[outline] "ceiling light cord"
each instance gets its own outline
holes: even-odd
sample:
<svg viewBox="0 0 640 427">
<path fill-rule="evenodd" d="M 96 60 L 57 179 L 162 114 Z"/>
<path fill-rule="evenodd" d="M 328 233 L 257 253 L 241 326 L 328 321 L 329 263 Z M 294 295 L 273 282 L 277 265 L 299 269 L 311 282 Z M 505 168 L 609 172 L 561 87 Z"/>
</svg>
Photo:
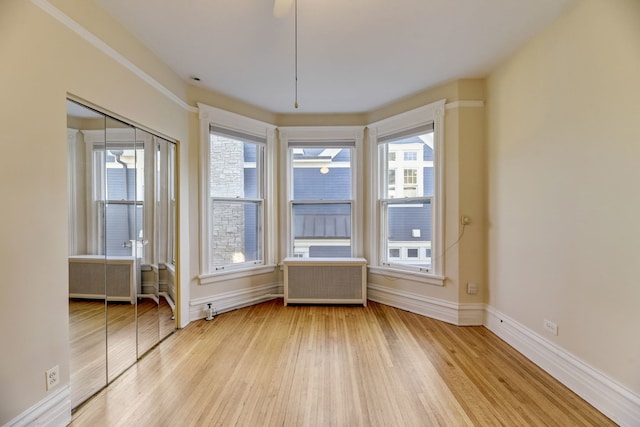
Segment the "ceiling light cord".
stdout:
<svg viewBox="0 0 640 427">
<path fill-rule="evenodd" d="M 298 107 L 298 8 L 298 4 L 297 0 L 294 0 L 294 7 L 295 11 L 294 22 L 294 36 L 295 40 L 294 59 L 294 64 L 295 86 L 295 97 L 294 108 L 297 109 Z"/>
</svg>

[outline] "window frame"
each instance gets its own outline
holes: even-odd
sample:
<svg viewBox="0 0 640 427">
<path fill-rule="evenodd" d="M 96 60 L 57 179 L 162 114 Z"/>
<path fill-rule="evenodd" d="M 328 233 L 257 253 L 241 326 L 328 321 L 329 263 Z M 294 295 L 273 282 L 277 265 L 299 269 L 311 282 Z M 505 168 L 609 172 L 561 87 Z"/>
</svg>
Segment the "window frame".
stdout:
<svg viewBox="0 0 640 427">
<path fill-rule="evenodd" d="M 99 212 L 108 204 L 118 204 L 142 207 L 142 217 L 146 246 L 155 239 L 152 230 L 152 220 L 155 213 L 155 206 L 148 205 L 144 200 L 153 200 L 154 180 L 152 174 L 143 174 L 142 178 L 144 181 L 142 199 L 136 193 L 136 200 L 119 201 L 107 199 L 106 188 L 106 173 L 107 168 L 105 163 L 106 147 L 139 150 L 144 151 L 144 167 L 149 170 L 154 171 L 154 158 L 153 147 L 157 137 L 149 132 L 109 116 L 106 116 L 111 120 L 125 124 L 126 128 L 108 128 L 97 130 L 81 130 L 85 144 L 85 162 L 87 166 L 86 177 L 88 184 L 86 188 L 86 209 L 91 220 L 87 222 L 87 249 L 93 253 L 104 253 L 104 239 Z M 142 264 L 148 264 L 152 262 L 152 255 L 149 249 L 143 251 Z M 134 136 L 134 144 L 132 149 L 131 140 L 132 131 Z M 105 144 L 105 138 L 110 142 Z"/>
<path fill-rule="evenodd" d="M 273 171 L 275 166 L 273 144 L 274 144 L 275 126 L 204 104 L 198 103 L 200 126 L 200 258 L 200 273 L 198 277 L 201 284 L 211 284 L 233 279 L 271 272 L 275 271 L 276 266 L 275 259 L 275 205 L 273 201 L 274 191 L 274 184 Z M 260 239 L 262 243 L 262 259 L 258 261 L 233 264 L 227 264 L 217 269 L 210 267 L 210 256 L 211 246 L 210 237 L 211 217 L 210 213 L 211 205 L 209 201 L 210 195 L 210 136 L 212 127 L 226 130 L 233 135 L 237 134 L 240 140 L 242 135 L 253 137 L 247 140 L 252 143 L 257 139 L 263 141 L 262 159 L 261 172 L 258 180 L 262 193 L 260 197 L 262 204 L 262 230 Z M 256 198 L 247 198 L 248 201 Z"/>
<path fill-rule="evenodd" d="M 299 144 L 307 147 L 326 148 L 336 148 L 342 145 L 346 148 L 352 148 L 351 155 L 351 200 L 326 200 L 326 203 L 351 203 L 351 257 L 357 257 L 362 256 L 363 251 L 361 223 L 355 220 L 363 217 L 363 178 L 362 174 L 364 127 L 356 126 L 325 126 L 320 127 L 282 127 L 278 128 L 280 142 L 281 162 L 285 167 L 281 168 L 281 174 L 280 178 L 282 199 L 281 204 L 281 211 L 286 213 L 280 226 L 280 250 L 283 258 L 288 257 L 295 257 L 293 242 L 293 204 L 320 202 L 315 200 L 293 200 L 293 164 L 290 147 Z"/>
<path fill-rule="evenodd" d="M 371 238 L 369 250 L 370 256 L 370 273 L 417 281 L 438 286 L 444 286 L 444 260 L 443 247 L 444 225 L 444 131 L 445 99 L 427 105 L 368 125 L 369 147 L 369 180 L 371 187 L 369 209 L 372 219 L 369 223 L 369 234 Z M 434 171 L 434 180 L 432 240 L 431 244 L 432 264 L 431 269 L 419 268 L 412 266 L 404 266 L 398 263 L 387 262 L 389 246 L 385 244 L 383 201 L 385 196 L 386 176 L 387 170 L 379 148 L 383 144 L 410 135 L 433 123 L 434 157 L 433 165 Z"/>
</svg>

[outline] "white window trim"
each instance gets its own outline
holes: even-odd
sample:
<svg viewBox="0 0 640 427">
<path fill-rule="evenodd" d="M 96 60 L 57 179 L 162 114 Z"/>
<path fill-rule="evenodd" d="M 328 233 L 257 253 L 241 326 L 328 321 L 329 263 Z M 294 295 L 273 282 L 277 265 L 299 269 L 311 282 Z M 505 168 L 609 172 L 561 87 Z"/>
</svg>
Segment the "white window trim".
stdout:
<svg viewBox="0 0 640 427">
<path fill-rule="evenodd" d="M 68 222 L 68 255 L 74 255 L 77 253 L 78 241 L 78 234 L 76 224 L 78 223 L 77 214 L 77 192 L 78 185 L 77 172 L 75 167 L 70 167 L 78 163 L 76 158 L 77 154 L 77 139 L 79 131 L 78 129 L 67 128 L 67 159 L 69 167 L 67 169 L 68 183 L 69 187 L 68 206 L 69 217 Z"/>
<path fill-rule="evenodd" d="M 371 258 L 369 271 L 372 273 L 439 286 L 444 286 L 444 269 L 445 265 L 443 252 L 444 216 L 445 195 L 444 190 L 444 160 L 445 156 L 444 135 L 444 120 L 446 99 L 442 99 L 433 103 L 374 123 L 368 125 L 369 147 L 369 177 L 368 181 L 370 186 L 369 211 L 371 218 L 369 225 L 370 244 L 369 253 Z M 380 209 L 380 193 L 383 179 L 380 175 L 378 138 L 419 127 L 434 122 L 434 144 L 438 148 L 435 153 L 434 188 L 434 223 L 432 251 L 432 266 L 433 272 L 428 273 L 408 270 L 382 265 L 384 245 L 382 243 L 382 229 Z"/>
<path fill-rule="evenodd" d="M 198 103 L 200 130 L 200 241 L 200 273 L 198 277 L 201 285 L 218 283 L 228 280 L 272 272 L 276 270 L 276 210 L 274 186 L 275 182 L 275 126 L 234 113 L 204 104 Z M 264 228 L 263 233 L 264 250 L 262 263 L 251 265 L 243 263 L 236 268 L 228 267 L 223 270 L 209 271 L 209 228 L 210 224 L 208 211 L 209 183 L 210 166 L 209 161 L 209 149 L 210 129 L 211 125 L 217 126 L 262 138 L 266 141 L 264 152 L 263 199 Z"/>
<path fill-rule="evenodd" d="M 351 161 L 352 175 L 352 194 L 351 231 L 352 257 L 360 257 L 363 253 L 362 235 L 364 230 L 360 230 L 362 222 L 358 220 L 363 218 L 363 178 L 362 168 L 364 155 L 363 154 L 364 126 L 320 126 L 316 127 L 278 127 L 279 135 L 282 167 L 280 177 L 282 198 L 281 203 L 281 212 L 286 212 L 280 226 L 280 249 L 283 257 L 293 257 L 292 240 L 292 222 L 290 205 L 292 201 L 292 179 L 291 174 L 292 166 L 288 146 L 290 141 L 318 142 L 318 144 L 340 141 L 356 141 Z"/>
<path fill-rule="evenodd" d="M 85 144 L 86 180 L 88 184 L 86 188 L 87 212 L 91 220 L 87 222 L 87 249 L 93 253 L 99 253 L 103 249 L 99 247 L 99 224 L 98 203 L 106 201 L 106 194 L 96 194 L 96 191 L 104 192 L 104 170 L 97 171 L 94 156 L 96 151 L 104 151 L 106 138 L 108 132 L 109 144 L 116 146 L 120 144 L 130 150 L 132 130 L 135 136 L 135 149 L 140 149 L 139 143 L 143 147 L 145 159 L 145 169 L 154 172 L 144 174 L 144 201 L 155 200 L 154 189 L 155 157 L 153 147 L 156 137 L 147 131 L 124 122 L 129 128 L 108 128 L 96 130 L 81 130 Z M 156 206 L 152 204 L 143 203 L 143 233 L 147 242 L 153 242 L 153 222 Z M 153 256 L 150 251 L 145 251 L 145 257 L 143 264 L 150 264 Z M 113 120 L 120 120 L 107 116 Z M 106 167 L 102 163 L 101 168 Z"/>
</svg>

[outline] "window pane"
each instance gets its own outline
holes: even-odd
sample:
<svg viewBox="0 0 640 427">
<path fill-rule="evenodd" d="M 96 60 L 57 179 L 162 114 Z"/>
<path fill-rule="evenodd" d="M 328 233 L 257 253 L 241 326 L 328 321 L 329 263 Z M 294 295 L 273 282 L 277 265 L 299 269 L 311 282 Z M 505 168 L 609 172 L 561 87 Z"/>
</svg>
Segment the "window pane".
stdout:
<svg viewBox="0 0 640 427">
<path fill-rule="evenodd" d="M 431 267 L 431 251 L 432 215 L 432 207 L 431 198 L 422 200 L 406 202 L 402 201 L 383 202 L 386 236 L 385 247 L 389 248 L 387 252 L 389 257 L 389 261 L 417 267 L 427 268 Z"/>
<path fill-rule="evenodd" d="M 211 247 L 211 268 L 232 264 L 258 261 L 262 259 L 261 223 L 262 202 L 232 201 L 225 201 L 213 200 L 211 210 L 211 233 L 210 237 Z"/>
<path fill-rule="evenodd" d="M 136 200 L 140 201 L 144 200 L 144 182 L 140 179 L 136 180 L 136 176 L 144 176 L 144 149 L 114 149 L 111 144 L 106 151 L 106 160 L 105 164 L 107 176 L 106 177 L 106 198 L 109 200 Z"/>
<path fill-rule="evenodd" d="M 417 160 L 417 152 L 413 151 L 408 151 L 404 152 L 404 160 L 407 161 L 413 161 Z"/>
<path fill-rule="evenodd" d="M 102 148 L 94 149 L 94 196 L 101 198 L 104 194 L 106 199 L 98 202 L 98 210 L 100 217 L 98 227 L 98 254 L 112 256 L 135 256 L 143 259 L 143 221 L 144 179 L 144 149 L 125 149 L 134 143 L 109 143 L 106 149 Z"/>
<path fill-rule="evenodd" d="M 258 159 L 261 149 L 259 144 L 243 141 L 220 135 L 210 134 L 210 180 L 211 196 L 216 197 L 245 198 L 260 198 L 257 169 Z"/>
<path fill-rule="evenodd" d="M 291 148 L 291 155 L 293 170 L 293 200 L 351 200 L 351 148 Z"/>
<path fill-rule="evenodd" d="M 434 172 L 433 131 L 424 134 L 408 137 L 381 145 L 381 150 L 387 154 L 381 158 L 386 158 L 385 173 L 387 181 L 383 187 L 386 192 L 381 198 L 430 197 L 434 195 Z M 396 179 L 403 179 L 403 186 L 396 185 Z"/>
<path fill-rule="evenodd" d="M 140 257 L 142 254 L 142 242 L 139 236 L 142 236 L 143 212 L 143 208 L 141 204 L 127 203 L 124 202 L 120 204 L 107 203 L 105 209 L 100 208 L 100 213 L 105 216 L 102 219 L 104 226 L 101 230 L 104 234 L 103 238 L 106 246 L 106 256 L 136 256 Z"/>
<path fill-rule="evenodd" d="M 325 257 L 351 257 L 351 207 L 350 203 L 329 204 L 315 203 L 313 204 L 293 204 L 293 233 L 294 237 L 293 248 L 293 256 L 302 258 Z"/>
</svg>

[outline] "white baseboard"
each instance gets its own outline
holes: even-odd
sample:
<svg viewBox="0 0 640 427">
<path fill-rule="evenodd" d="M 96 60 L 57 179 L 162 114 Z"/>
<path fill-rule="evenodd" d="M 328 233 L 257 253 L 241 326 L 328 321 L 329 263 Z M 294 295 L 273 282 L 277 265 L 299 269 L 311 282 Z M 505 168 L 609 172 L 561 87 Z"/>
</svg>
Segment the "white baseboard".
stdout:
<svg viewBox="0 0 640 427">
<path fill-rule="evenodd" d="M 367 289 L 369 300 L 439 320 L 459 326 L 476 326 L 483 325 L 485 305 L 481 303 L 474 303 L 460 304 L 435 298 L 427 297 L 410 292 L 393 289 L 369 283 Z"/>
<path fill-rule="evenodd" d="M 485 314 L 486 304 L 482 303 L 459 303 L 458 306 L 458 326 L 483 326 Z"/>
<path fill-rule="evenodd" d="M 557 345 L 500 312 L 491 307 L 486 307 L 486 313 L 485 326 L 494 333 L 529 359 L 614 421 L 622 426 L 636 427 L 640 425 L 640 395 L 634 393 L 614 381 Z"/>
<path fill-rule="evenodd" d="M 29 426 L 56 427 L 67 426 L 71 421 L 71 412 L 70 389 L 67 384 L 51 394 L 7 423 L 6 426 L 15 427 Z"/>
<path fill-rule="evenodd" d="M 206 312 L 207 304 L 211 303 L 217 314 L 219 314 L 274 299 L 280 290 L 282 294 L 282 284 L 277 283 L 270 284 L 227 292 L 195 299 L 190 300 L 190 306 L 189 321 L 195 321 L 206 317 Z"/>
</svg>

